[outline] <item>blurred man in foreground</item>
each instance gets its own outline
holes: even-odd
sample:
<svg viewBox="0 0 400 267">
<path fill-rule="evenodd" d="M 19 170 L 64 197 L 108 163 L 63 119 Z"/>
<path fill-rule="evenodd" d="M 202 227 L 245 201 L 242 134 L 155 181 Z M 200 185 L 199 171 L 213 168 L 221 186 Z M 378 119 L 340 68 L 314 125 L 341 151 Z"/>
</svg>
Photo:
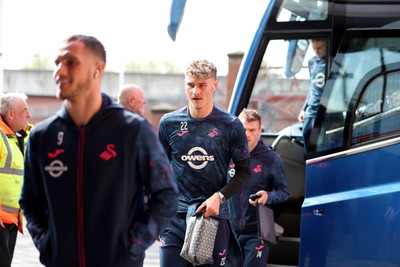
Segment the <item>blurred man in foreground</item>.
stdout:
<svg viewBox="0 0 400 267">
<path fill-rule="evenodd" d="M 107 95 L 101 92 L 101 80 L 106 66 L 106 52 L 101 42 L 92 36 L 80 35 L 73 35 L 62 43 L 55 61 L 54 79 L 57 85 L 57 97 L 65 100 L 62 109 L 53 116 L 39 123 L 32 129 L 27 143 L 24 180 L 20 201 L 21 207 L 27 220 L 27 227 L 40 254 L 40 260 L 45 266 L 58 267 L 85 266 L 142 267 L 146 249 L 151 246 L 163 229 L 169 225 L 171 218 L 175 215 L 177 202 L 177 188 L 170 170 L 168 159 L 151 125 L 142 117 L 129 111 L 117 104 Z M 143 187 L 153 195 L 146 208 L 143 200 Z"/>
</svg>

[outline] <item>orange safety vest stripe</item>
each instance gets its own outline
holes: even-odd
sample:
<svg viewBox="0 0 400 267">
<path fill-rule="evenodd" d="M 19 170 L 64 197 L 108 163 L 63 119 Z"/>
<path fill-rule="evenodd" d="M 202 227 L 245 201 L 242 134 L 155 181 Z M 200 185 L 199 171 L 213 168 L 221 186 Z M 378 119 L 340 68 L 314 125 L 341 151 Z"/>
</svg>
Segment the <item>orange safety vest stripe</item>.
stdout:
<svg viewBox="0 0 400 267">
<path fill-rule="evenodd" d="M 9 212 L 8 212 L 2 209 L 2 206 L 0 202 L 0 218 L 2 219 L 3 223 L 10 224 L 14 223 L 14 224 L 18 226 L 18 228 L 19 232 L 23 234 L 23 222 L 22 213 L 20 209 L 18 212 L 19 213 Z"/>
<path fill-rule="evenodd" d="M 2 210 L 0 210 L 0 216 L 3 222 L 8 224 L 12 224 L 13 223 L 17 225 L 19 225 L 18 220 L 19 222 L 19 214 L 12 213 L 6 212 Z"/>
</svg>

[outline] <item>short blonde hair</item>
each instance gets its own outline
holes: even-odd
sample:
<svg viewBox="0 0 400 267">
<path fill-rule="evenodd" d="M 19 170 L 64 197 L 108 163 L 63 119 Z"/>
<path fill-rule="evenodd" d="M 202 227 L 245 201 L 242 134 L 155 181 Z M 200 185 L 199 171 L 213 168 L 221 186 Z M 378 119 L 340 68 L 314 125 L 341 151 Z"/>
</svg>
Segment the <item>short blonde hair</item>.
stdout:
<svg viewBox="0 0 400 267">
<path fill-rule="evenodd" d="M 239 115 L 238 118 L 247 122 L 249 122 L 258 121 L 261 128 L 261 117 L 257 111 L 253 109 L 246 109 L 245 107 Z"/>
<path fill-rule="evenodd" d="M 195 60 L 191 62 L 188 66 L 186 70 L 186 76 L 191 77 L 205 78 L 209 78 L 216 79 L 217 77 L 217 69 L 214 64 L 208 61 L 209 60 L 202 59 L 204 60 Z"/>
</svg>

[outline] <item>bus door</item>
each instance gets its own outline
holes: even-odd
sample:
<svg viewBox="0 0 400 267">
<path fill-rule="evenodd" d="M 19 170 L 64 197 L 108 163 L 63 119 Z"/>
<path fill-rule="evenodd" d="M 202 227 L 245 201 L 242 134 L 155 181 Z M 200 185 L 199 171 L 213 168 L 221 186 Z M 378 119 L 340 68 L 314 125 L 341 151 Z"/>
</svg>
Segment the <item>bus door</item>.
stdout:
<svg viewBox="0 0 400 267">
<path fill-rule="evenodd" d="M 273 205 L 276 223 L 284 228 L 283 234 L 277 238 L 277 244 L 270 247 L 268 266 L 299 266 L 301 207 L 304 199 L 305 181 L 305 155 L 302 137 L 302 124 L 298 123 L 298 117 L 310 88 L 310 77 L 308 65 L 309 60 L 315 55 L 310 40 L 314 38 L 325 39 L 329 50 L 332 31 L 331 26 L 332 22 L 328 10 L 332 6 L 328 6 L 328 1 L 320 0 L 318 1 L 300 1 L 296 4 L 292 1 L 271 1 L 256 33 L 251 46 L 244 58 L 230 103 L 229 111 L 237 116 L 244 107 L 257 110 L 261 116 L 264 142 L 272 147 L 282 158 L 288 183 L 289 199 L 284 203 Z M 328 73 L 326 68 L 324 75 Z"/>
<path fill-rule="evenodd" d="M 328 79 L 310 142 L 310 151 L 306 165 L 306 193 L 302 209 L 300 266 L 349 266 L 353 267 L 370 266 L 397 266 L 400 262 L 399 244 L 400 236 L 400 166 L 399 162 L 400 150 L 400 39 L 399 30 L 379 29 L 348 30 L 344 36 L 337 54 L 332 63 L 330 75 Z"/>
<path fill-rule="evenodd" d="M 397 251 L 400 238 L 400 164 L 396 164 L 400 153 L 400 63 L 399 26 L 394 30 L 385 29 L 387 24 L 398 21 L 400 10 L 400 1 L 358 0 L 270 0 L 249 49 L 244 56 L 236 81 L 228 109 L 230 113 L 237 115 L 245 108 L 254 108 L 261 114 L 263 131 L 262 138 L 280 154 L 283 160 L 290 193 L 288 201 L 273 207 L 276 222 L 284 228 L 284 233 L 277 238 L 277 245 L 271 246 L 268 266 L 291 266 L 318 267 L 399 266 L 400 255 Z M 314 38 L 327 38 L 326 84 L 310 140 L 308 152 L 305 156 L 302 140 L 301 124 L 297 123 L 297 118 L 310 87 L 310 79 L 306 62 L 314 55 L 309 41 Z M 169 33 L 174 40 L 184 8 L 185 0 L 173 0 Z"/>
<path fill-rule="evenodd" d="M 248 103 L 247 108 L 258 110 L 261 117 L 263 132 L 262 136 L 264 143 L 269 145 L 280 155 L 283 160 L 290 198 L 284 203 L 273 205 L 276 222 L 284 228 L 284 234 L 278 238 L 277 245 L 271 246 L 269 262 L 287 266 L 299 266 L 298 262 L 300 247 L 300 233 L 301 207 L 304 199 L 305 181 L 305 153 L 302 136 L 302 124 L 298 122 L 298 117 L 310 88 L 311 83 L 308 66 L 308 61 L 315 56 L 309 39 L 297 39 L 283 38 L 269 40 L 258 71 Z"/>
</svg>

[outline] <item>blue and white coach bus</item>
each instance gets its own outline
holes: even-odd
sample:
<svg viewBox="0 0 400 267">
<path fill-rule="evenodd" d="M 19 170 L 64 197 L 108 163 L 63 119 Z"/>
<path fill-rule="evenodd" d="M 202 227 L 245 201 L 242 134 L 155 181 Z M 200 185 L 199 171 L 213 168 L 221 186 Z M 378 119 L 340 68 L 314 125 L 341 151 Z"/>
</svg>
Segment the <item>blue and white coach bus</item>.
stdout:
<svg viewBox="0 0 400 267">
<path fill-rule="evenodd" d="M 237 116 L 243 108 L 253 108 L 258 110 L 263 118 L 264 140 L 280 153 L 285 165 L 289 185 L 290 197 L 287 202 L 274 207 L 276 222 L 284 227 L 284 234 L 278 238 L 278 244 L 271 247 L 268 266 L 365 267 L 389 267 L 400 266 L 400 1 L 378 0 L 270 0 L 250 47 L 245 54 L 236 82 L 228 111 Z M 327 39 L 327 61 L 325 73 L 326 81 L 314 127 L 312 131 L 308 151 L 305 156 L 301 132 L 302 125 L 296 122 L 310 86 L 307 64 L 309 58 L 314 55 L 310 42 L 314 38 Z"/>
</svg>

